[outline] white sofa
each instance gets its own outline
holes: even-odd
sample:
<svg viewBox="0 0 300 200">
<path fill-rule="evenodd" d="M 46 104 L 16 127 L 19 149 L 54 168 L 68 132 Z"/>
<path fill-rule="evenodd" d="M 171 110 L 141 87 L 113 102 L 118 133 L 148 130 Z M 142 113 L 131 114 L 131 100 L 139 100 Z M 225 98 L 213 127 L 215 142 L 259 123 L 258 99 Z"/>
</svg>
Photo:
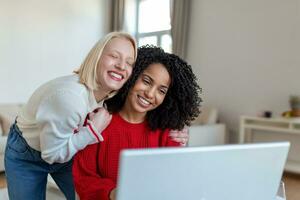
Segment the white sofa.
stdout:
<svg viewBox="0 0 300 200">
<path fill-rule="evenodd" d="M 188 146 L 190 147 L 203 146 L 222 145 L 226 143 L 226 128 L 225 124 L 219 123 L 218 122 L 218 110 L 215 108 L 204 107 L 201 109 L 201 113 L 199 116 L 192 124 L 189 128 L 189 139 Z"/>
<path fill-rule="evenodd" d="M 7 137 L 11 124 L 14 123 L 15 118 L 21 108 L 22 104 L 0 104 L 0 172 L 4 171 L 4 153 L 6 145 Z"/>
</svg>

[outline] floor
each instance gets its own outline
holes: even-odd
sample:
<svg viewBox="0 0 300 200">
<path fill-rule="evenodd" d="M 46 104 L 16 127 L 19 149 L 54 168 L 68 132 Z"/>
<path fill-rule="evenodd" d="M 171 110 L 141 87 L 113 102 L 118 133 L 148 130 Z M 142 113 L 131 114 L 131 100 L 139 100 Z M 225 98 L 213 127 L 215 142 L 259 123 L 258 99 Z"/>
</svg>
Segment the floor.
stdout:
<svg viewBox="0 0 300 200">
<path fill-rule="evenodd" d="M 300 198 L 300 176 L 299 174 L 285 173 L 284 176 L 283 180 L 284 180 L 286 191 L 287 200 L 299 200 Z M 6 182 L 4 173 L 0 173 L 0 188 L 2 188 L 6 187 Z"/>
<path fill-rule="evenodd" d="M 283 180 L 285 184 L 287 200 L 299 200 L 300 198 L 300 174 L 296 174 L 286 173 L 285 172 Z"/>
</svg>

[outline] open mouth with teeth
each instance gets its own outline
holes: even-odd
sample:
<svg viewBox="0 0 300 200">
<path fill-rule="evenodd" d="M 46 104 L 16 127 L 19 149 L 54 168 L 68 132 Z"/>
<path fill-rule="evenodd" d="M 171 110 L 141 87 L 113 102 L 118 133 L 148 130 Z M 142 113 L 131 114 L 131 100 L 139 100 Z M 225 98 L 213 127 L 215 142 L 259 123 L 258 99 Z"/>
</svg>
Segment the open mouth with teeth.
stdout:
<svg viewBox="0 0 300 200">
<path fill-rule="evenodd" d="M 124 76 L 121 74 L 113 71 L 109 71 L 108 73 L 109 75 L 113 80 L 120 81 L 124 79 Z"/>
<path fill-rule="evenodd" d="M 139 95 L 137 95 L 138 99 L 138 101 L 139 105 L 145 108 L 149 107 L 151 104 L 151 102 L 145 98 Z"/>
</svg>

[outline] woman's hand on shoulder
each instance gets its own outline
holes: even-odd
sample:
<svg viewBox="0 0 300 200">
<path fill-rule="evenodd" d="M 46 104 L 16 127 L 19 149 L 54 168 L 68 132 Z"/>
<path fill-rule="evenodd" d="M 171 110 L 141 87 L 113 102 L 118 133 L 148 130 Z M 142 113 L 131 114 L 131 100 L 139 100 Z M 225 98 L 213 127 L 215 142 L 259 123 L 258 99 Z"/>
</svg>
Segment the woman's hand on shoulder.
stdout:
<svg viewBox="0 0 300 200">
<path fill-rule="evenodd" d="M 189 127 L 185 127 L 181 130 L 170 130 L 170 137 L 175 141 L 181 144 L 181 146 L 186 146 L 189 139 L 188 128 Z"/>
<path fill-rule="evenodd" d="M 107 126 L 108 126 L 111 121 L 112 117 L 112 116 L 105 108 L 101 107 L 102 108 L 98 108 L 94 111 L 90 113 L 89 112 L 89 116 L 90 122 L 91 120 L 93 124 L 100 134 Z"/>
</svg>

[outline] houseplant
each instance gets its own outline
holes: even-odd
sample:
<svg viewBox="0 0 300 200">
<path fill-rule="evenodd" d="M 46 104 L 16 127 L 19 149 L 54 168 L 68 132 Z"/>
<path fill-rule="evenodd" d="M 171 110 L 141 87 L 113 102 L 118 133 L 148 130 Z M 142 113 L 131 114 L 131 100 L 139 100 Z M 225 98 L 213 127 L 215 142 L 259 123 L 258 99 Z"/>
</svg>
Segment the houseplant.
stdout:
<svg viewBox="0 0 300 200">
<path fill-rule="evenodd" d="M 295 95 L 291 95 L 290 97 L 289 104 L 290 102 L 291 112 L 291 116 L 294 117 L 300 117 L 300 96 Z"/>
</svg>

